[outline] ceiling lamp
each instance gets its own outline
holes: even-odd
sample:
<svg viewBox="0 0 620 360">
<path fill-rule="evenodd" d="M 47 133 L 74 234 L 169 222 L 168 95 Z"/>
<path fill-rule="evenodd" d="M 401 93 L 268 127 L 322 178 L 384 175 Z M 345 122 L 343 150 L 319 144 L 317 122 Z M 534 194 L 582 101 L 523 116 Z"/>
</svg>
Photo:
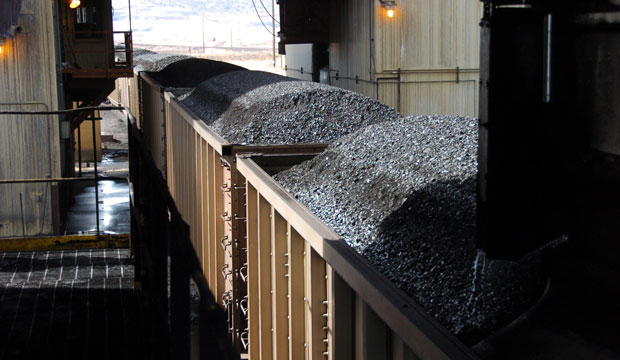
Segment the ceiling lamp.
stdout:
<svg viewBox="0 0 620 360">
<path fill-rule="evenodd" d="M 81 1 L 79 0 L 72 0 L 69 6 L 72 9 L 74 9 L 80 6 L 81 5 Z"/>
<path fill-rule="evenodd" d="M 381 5 L 386 11 L 387 17 L 391 19 L 392 18 L 394 17 L 396 8 L 397 7 L 396 2 L 397 1 L 384 0 L 380 0 L 381 4 Z"/>
</svg>

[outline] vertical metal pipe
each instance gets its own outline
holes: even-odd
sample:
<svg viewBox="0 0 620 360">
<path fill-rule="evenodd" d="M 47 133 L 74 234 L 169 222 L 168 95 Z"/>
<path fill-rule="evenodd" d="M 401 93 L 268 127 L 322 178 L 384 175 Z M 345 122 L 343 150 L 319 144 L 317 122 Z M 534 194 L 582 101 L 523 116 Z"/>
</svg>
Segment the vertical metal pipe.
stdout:
<svg viewBox="0 0 620 360">
<path fill-rule="evenodd" d="M 128 8 L 129 12 L 128 10 L 129 18 L 129 26 L 131 32 L 132 30 L 132 24 L 131 7 L 131 0 L 128 0 Z"/>
<path fill-rule="evenodd" d="M 400 114 L 401 110 L 401 70 L 402 69 L 398 68 L 397 73 L 398 77 L 397 82 L 397 110 Z"/>
<path fill-rule="evenodd" d="M 21 215 L 22 221 L 22 225 L 23 237 L 26 237 L 25 228 L 25 220 L 23 206 L 23 200 L 22 193 L 19 194 L 20 202 Z"/>
<path fill-rule="evenodd" d="M 276 65 L 276 44 L 275 46 L 276 41 L 275 22 L 275 0 L 272 0 L 272 29 L 273 41 L 272 45 L 273 51 L 273 66 L 275 69 Z"/>
<path fill-rule="evenodd" d="M 373 40 L 374 18 L 374 0 L 369 0 L 369 23 L 368 21 L 369 27 L 369 71 L 370 81 L 374 80 L 373 79 L 373 44 L 374 38 Z M 378 94 L 377 97 L 378 99 Z"/>
<path fill-rule="evenodd" d="M 94 179 L 95 177 L 95 197 L 96 219 L 96 227 L 97 235 L 101 234 L 100 233 L 99 212 L 99 200 L 98 188 L 99 190 L 98 181 L 98 175 L 97 158 L 96 137 L 95 124 L 96 126 L 95 119 L 95 113 L 94 109 L 91 113 L 92 127 L 93 149 Z"/>
<path fill-rule="evenodd" d="M 79 173 L 79 177 L 83 176 L 82 175 L 82 160 L 81 137 L 81 125 L 78 125 L 77 130 L 78 128 L 78 153 Z"/>
<path fill-rule="evenodd" d="M 545 70 L 544 81 L 544 103 L 550 103 L 552 98 L 551 93 L 552 69 L 552 14 L 548 14 L 545 18 L 544 24 L 545 28 L 544 30 L 546 35 L 545 38 L 545 47 L 544 51 L 545 57 L 545 62 L 544 66 Z"/>
</svg>

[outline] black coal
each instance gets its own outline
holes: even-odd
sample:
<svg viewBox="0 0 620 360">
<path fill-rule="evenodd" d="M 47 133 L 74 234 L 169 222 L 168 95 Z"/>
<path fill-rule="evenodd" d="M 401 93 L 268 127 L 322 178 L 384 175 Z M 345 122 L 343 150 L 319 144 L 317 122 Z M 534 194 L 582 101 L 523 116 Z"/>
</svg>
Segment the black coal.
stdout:
<svg viewBox="0 0 620 360">
<path fill-rule="evenodd" d="M 344 137 L 329 146 L 326 151 L 315 158 L 276 175 L 276 179 L 293 195 L 323 221 L 341 235 L 347 243 L 368 259 L 371 263 L 464 342 L 473 344 L 516 317 L 535 301 L 542 291 L 544 280 L 539 269 L 539 259 L 531 258 L 518 263 L 486 260 L 483 253 L 475 247 L 476 225 L 477 120 L 469 118 L 446 116 L 421 116 L 372 125 Z"/>
</svg>

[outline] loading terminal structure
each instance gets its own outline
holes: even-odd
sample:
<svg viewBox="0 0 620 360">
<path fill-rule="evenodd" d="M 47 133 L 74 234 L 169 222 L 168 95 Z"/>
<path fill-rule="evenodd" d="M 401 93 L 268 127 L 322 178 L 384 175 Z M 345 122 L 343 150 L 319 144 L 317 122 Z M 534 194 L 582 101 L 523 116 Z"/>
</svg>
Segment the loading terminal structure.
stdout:
<svg viewBox="0 0 620 360">
<path fill-rule="evenodd" d="M 480 9 L 480 63 L 468 65 L 477 96 L 476 106 L 455 111 L 478 117 L 477 246 L 493 261 L 520 261 L 535 254 L 540 258 L 546 286 L 538 301 L 517 317 L 473 344 L 457 337 L 275 181 L 273 175 L 323 153 L 328 143 L 233 144 L 187 104 L 187 94 L 220 75 L 241 78 L 250 72 L 217 62 L 190 60 L 157 72 L 134 72 L 131 32 L 113 33 L 109 0 L 82 1 L 82 12 L 94 11 L 100 17 L 78 16 L 68 1 L 11 0 L 0 5 L 0 73 L 2 77 L 0 124 L 3 128 L 1 193 L 7 204 L 0 220 L 2 258 L 1 359 L 47 356 L 69 358 L 238 359 L 426 359 L 619 358 L 618 302 L 619 168 L 619 5 L 615 0 L 518 2 L 504 1 L 470 2 L 468 10 Z M 130 145 L 131 234 L 116 236 L 100 233 L 83 236 L 61 236 L 71 182 L 102 180 L 75 176 L 74 142 L 78 127 L 87 119 L 94 134 L 99 112 L 121 110 L 127 119 Z M 281 1 L 281 52 L 310 51 L 313 78 L 325 66 L 333 85 L 333 58 L 324 53 L 348 27 L 333 10 L 358 9 L 326 1 Z M 368 7 L 360 6 L 366 28 L 381 28 L 385 9 L 396 6 L 396 13 L 425 8 L 439 23 L 445 7 L 424 7 L 425 1 L 369 1 Z M 202 79 L 185 84 L 171 83 L 200 67 Z M 398 99 L 421 100 L 401 94 L 401 75 L 397 68 Z M 112 107 L 97 106 L 114 90 Z M 459 66 L 444 77 L 462 76 Z M 360 83 L 360 77 L 346 76 L 349 83 Z M 448 8 L 462 15 L 460 4 Z M 365 94 L 384 101 L 379 92 Z M 47 57 L 31 55 L 45 49 Z"/>
</svg>

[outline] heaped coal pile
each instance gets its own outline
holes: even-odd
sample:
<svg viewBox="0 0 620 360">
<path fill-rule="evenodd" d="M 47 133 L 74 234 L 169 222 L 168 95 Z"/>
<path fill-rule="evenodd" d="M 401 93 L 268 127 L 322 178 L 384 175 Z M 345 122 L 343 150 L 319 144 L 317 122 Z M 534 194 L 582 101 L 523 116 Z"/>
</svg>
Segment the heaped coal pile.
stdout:
<svg viewBox="0 0 620 360">
<path fill-rule="evenodd" d="M 199 84 L 213 77 L 227 72 L 245 70 L 245 68 L 232 64 L 224 62 L 198 58 L 190 58 L 177 61 L 167 66 L 162 70 L 158 72 L 154 72 L 148 73 L 152 78 L 165 87 L 190 88 L 194 88 Z"/>
<path fill-rule="evenodd" d="M 236 99 L 249 92 L 259 87 L 295 80 L 271 73 L 256 71 L 237 71 L 216 76 L 200 84 L 190 93 L 185 96 L 179 97 L 179 100 L 188 107 L 206 123 L 211 126 L 231 105 Z M 251 73 L 252 81 L 248 81 Z"/>
<path fill-rule="evenodd" d="M 226 140 L 233 143 L 260 144 L 322 143 L 333 141 L 358 129 L 378 122 L 401 119 L 401 115 L 382 103 L 360 94 L 326 85 L 296 80 L 264 72 L 250 71 L 238 71 L 220 75 L 202 83 L 190 94 L 181 100 Z"/>
<path fill-rule="evenodd" d="M 473 344 L 513 319 L 535 302 L 545 285 L 536 259 L 529 259 L 521 263 L 487 261 L 475 248 L 476 218 L 477 125 L 476 119 L 446 116 L 421 116 L 373 125 L 342 138 L 330 145 L 326 151 L 315 158 L 276 175 L 276 179 L 290 192 L 390 279 L 464 342 Z"/>
<path fill-rule="evenodd" d="M 133 47 L 133 58 L 138 57 L 149 54 L 156 54 L 156 52 L 147 49 L 137 48 Z"/>
<path fill-rule="evenodd" d="M 189 56 L 183 55 L 178 55 L 164 54 L 154 53 L 150 51 L 143 51 L 136 55 L 134 51 L 134 71 L 142 71 L 157 72 L 162 70 L 168 66 L 178 61 L 190 58 Z"/>
</svg>

